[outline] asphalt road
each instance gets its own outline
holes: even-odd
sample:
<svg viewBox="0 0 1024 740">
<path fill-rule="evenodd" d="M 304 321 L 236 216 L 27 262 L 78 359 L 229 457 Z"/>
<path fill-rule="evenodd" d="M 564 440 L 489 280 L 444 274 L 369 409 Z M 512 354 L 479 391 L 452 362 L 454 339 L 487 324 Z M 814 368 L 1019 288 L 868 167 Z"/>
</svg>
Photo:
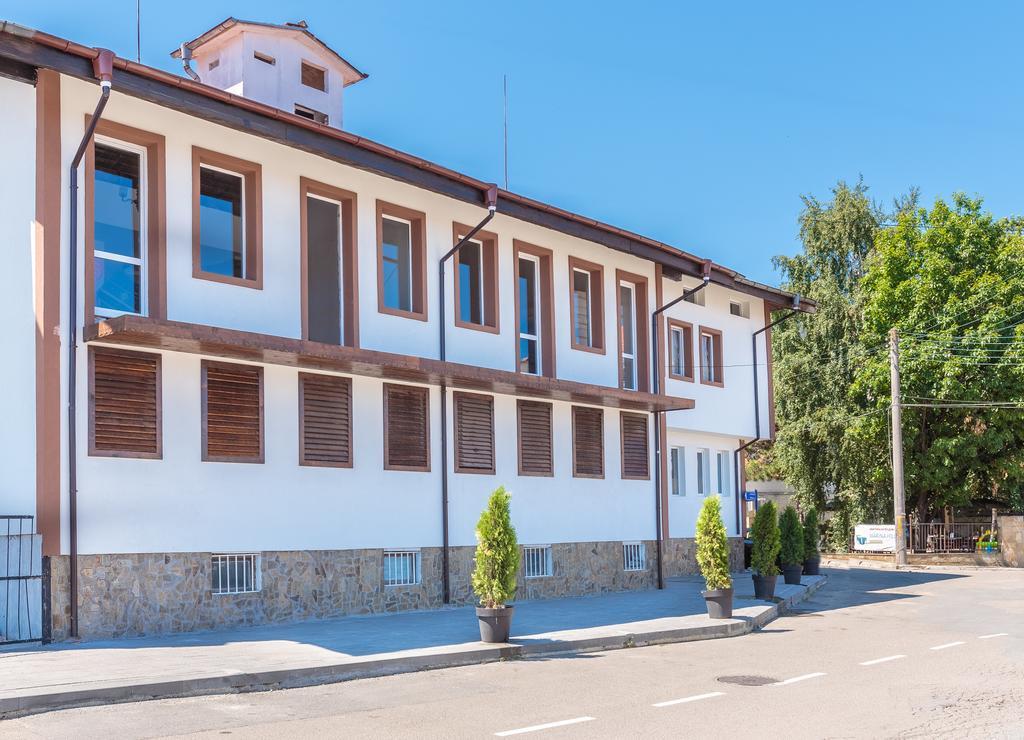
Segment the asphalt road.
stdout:
<svg viewBox="0 0 1024 740">
<path fill-rule="evenodd" d="M 990 570 L 900 573 L 870 570 L 830 571 L 831 582 L 813 598 L 762 631 L 740 638 L 623 650 L 552 659 L 525 660 L 374 679 L 304 689 L 147 702 L 67 710 L 0 722 L 0 738 L 134 738 L 175 737 L 307 738 L 412 737 L 477 738 L 500 736 L 541 738 L 706 737 L 865 738 L 891 737 L 1024 738 L 1024 571 Z"/>
</svg>

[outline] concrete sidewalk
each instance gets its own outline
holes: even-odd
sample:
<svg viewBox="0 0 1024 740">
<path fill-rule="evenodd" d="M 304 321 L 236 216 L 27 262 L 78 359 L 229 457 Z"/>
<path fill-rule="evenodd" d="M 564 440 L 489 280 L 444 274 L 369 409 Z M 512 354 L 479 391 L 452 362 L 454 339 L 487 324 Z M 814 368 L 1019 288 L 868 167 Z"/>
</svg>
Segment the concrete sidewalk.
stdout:
<svg viewBox="0 0 1024 740">
<path fill-rule="evenodd" d="M 345 618 L 201 633 L 46 646 L 0 653 L 0 717 L 78 705 L 300 686 L 506 659 L 728 637 L 748 633 L 774 620 L 785 607 L 802 600 L 825 583 L 826 577 L 804 577 L 804 586 L 777 586 L 775 603 L 754 600 L 750 574 L 736 574 L 734 620 L 709 620 L 700 592 L 703 585 L 700 578 L 669 579 L 665 591 L 624 592 L 587 597 L 522 602 L 516 605 L 511 644 L 489 645 L 478 642 L 478 626 L 472 607 Z"/>
</svg>

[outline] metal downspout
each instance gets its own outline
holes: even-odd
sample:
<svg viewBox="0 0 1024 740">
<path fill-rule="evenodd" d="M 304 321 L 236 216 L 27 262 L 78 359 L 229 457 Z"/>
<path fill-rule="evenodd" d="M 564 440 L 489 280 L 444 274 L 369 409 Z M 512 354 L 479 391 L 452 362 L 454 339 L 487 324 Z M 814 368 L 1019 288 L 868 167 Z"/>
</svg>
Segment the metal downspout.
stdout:
<svg viewBox="0 0 1024 740">
<path fill-rule="evenodd" d="M 442 378 L 440 386 L 442 509 L 442 560 L 443 604 L 450 604 L 450 561 L 448 497 L 447 386 Z M 485 196 L 488 214 L 451 249 L 438 260 L 439 296 L 439 360 L 446 361 L 446 331 L 445 264 L 457 251 L 483 228 L 495 215 L 497 204 L 497 185 L 491 185 L 486 191 Z"/>
<path fill-rule="evenodd" d="M 112 82 L 114 53 L 105 49 L 97 49 L 98 55 L 93 60 L 93 74 L 100 82 L 101 94 L 88 125 L 70 166 L 70 184 L 69 287 L 68 291 L 69 319 L 67 381 L 68 385 L 67 422 L 68 488 L 69 502 L 69 568 L 70 614 L 69 636 L 76 639 L 79 635 L 78 600 L 77 462 L 77 350 L 78 292 L 78 169 L 109 98 Z"/>
</svg>

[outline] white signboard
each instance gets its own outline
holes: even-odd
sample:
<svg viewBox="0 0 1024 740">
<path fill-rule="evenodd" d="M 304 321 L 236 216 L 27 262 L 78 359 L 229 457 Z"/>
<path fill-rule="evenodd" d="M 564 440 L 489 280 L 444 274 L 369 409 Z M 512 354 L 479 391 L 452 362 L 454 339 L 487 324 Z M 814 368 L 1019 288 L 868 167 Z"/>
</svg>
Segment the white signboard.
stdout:
<svg viewBox="0 0 1024 740">
<path fill-rule="evenodd" d="M 894 552 L 896 545 L 896 530 L 895 525 L 884 525 L 860 524 L 855 526 L 854 539 L 854 550 L 859 551 L 884 552 Z"/>
</svg>

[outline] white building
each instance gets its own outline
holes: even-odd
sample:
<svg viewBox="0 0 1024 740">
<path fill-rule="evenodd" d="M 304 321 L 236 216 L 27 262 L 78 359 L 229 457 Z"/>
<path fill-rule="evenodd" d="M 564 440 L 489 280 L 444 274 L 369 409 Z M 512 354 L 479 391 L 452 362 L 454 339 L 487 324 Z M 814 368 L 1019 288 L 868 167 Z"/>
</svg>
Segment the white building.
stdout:
<svg viewBox="0 0 1024 740">
<path fill-rule="evenodd" d="M 771 430 L 770 332 L 761 332 L 772 311 L 791 307 L 794 297 L 662 243 L 543 204 L 342 131 L 343 87 L 364 76 L 301 27 L 229 21 L 188 44 L 199 83 L 6 22 L 0 29 L 0 128 L 7 152 L 0 188 L 8 262 L 0 277 L 11 346 L 1 367 L 4 475 L 0 480 L 0 513 L 34 514 L 48 569 L 44 584 L 52 638 L 139 634 L 469 602 L 475 521 L 495 486 L 509 488 L 524 564 L 519 599 L 656 586 L 661 578 L 693 572 L 693 528 L 702 497 L 720 493 L 730 535 L 742 532 L 737 449 Z M 80 186 L 72 214 L 70 165 L 92 122 L 97 124 L 78 171 Z M 493 218 L 444 263 L 443 291 L 439 261 L 487 216 L 496 196 Z M 652 311 L 702 285 L 658 317 L 658 348 L 651 345 Z M 94 114 L 109 69 L 113 87 L 98 119 Z M 72 284 L 72 232 L 78 257 Z"/>
</svg>

